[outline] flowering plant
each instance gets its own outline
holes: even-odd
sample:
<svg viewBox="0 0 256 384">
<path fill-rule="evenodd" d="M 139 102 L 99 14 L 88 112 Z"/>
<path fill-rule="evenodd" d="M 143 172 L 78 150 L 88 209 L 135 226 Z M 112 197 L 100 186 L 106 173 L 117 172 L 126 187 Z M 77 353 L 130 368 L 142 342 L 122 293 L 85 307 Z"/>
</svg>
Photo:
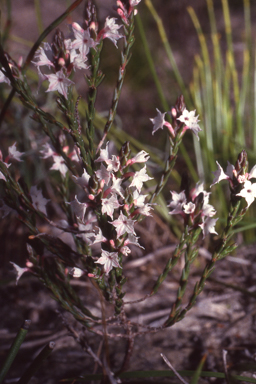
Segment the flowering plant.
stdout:
<svg viewBox="0 0 256 384">
<path fill-rule="evenodd" d="M 149 192 L 148 181 L 154 179 L 148 173 L 150 167 L 145 164 L 150 158 L 145 149 L 136 154 L 132 153 L 129 142 L 124 143 L 116 153 L 111 148 L 112 144 L 107 138 L 114 120 L 131 48 L 134 42 L 134 18 L 139 0 L 122 1 L 118 0 L 116 9 L 119 19 L 107 17 L 103 29 L 99 28 L 95 7 L 89 2 L 84 28 L 77 23 L 71 25 L 72 37 L 65 39 L 63 33 L 57 30 L 51 44 L 45 43 L 37 49 L 31 62 L 37 67 L 40 86 L 45 80 L 49 83 L 46 92 L 55 92 L 57 105 L 65 120 L 59 119 L 40 107 L 28 84 L 24 66 L 17 64 L 5 53 L 1 54 L 1 82 L 7 83 L 19 96 L 24 105 L 33 112 L 32 119 L 39 123 L 48 141 L 38 150 L 37 156 L 47 163 L 52 162 L 48 172 L 54 171 L 57 176 L 49 179 L 57 197 L 55 201 L 49 198 L 45 184 L 30 186 L 18 178 L 19 164 L 26 161 L 26 153 L 19 152 L 16 142 L 10 146 L 6 155 L 0 153 L 0 179 L 3 187 L 1 211 L 3 217 L 9 214 L 14 216 L 28 227 L 30 235 L 27 247 L 29 256 L 26 267 L 21 268 L 13 263 L 17 273 L 17 281 L 24 272 L 30 272 L 42 280 L 62 306 L 89 330 L 103 336 L 122 337 L 127 338 L 130 346 L 124 360 L 123 368 L 127 365 L 131 352 L 131 346 L 136 335 L 156 331 L 180 321 L 195 303 L 216 263 L 236 248 L 236 244 L 232 243 L 233 228 L 243 217 L 256 196 L 254 184 L 249 180 L 255 177 L 255 167 L 248 173 L 247 154 L 242 150 L 235 165 L 229 165 L 225 174 L 219 164 L 212 186 L 223 179 L 229 180 L 231 193 L 230 212 L 226 227 L 216 245 L 211 259 L 207 264 L 187 304 L 182 306 L 191 265 L 198 255 L 198 238 L 216 233 L 215 226 L 217 221 L 215 208 L 210 204 L 210 193 L 205 190 L 201 181 L 192 190 L 184 178 L 180 193 L 171 190 L 170 215 L 180 215 L 184 223 L 184 232 L 173 254 L 169 256 L 164 269 L 154 284 L 150 293 L 137 300 L 142 301 L 155 294 L 167 276 L 183 255 L 185 259 L 176 300 L 171 306 L 169 316 L 159 328 L 138 330 L 139 324 L 132 324 L 127 317 L 125 310 L 126 303 L 124 287 L 126 282 L 125 263 L 134 246 L 143 248 L 136 233 L 136 224 L 151 214 L 156 200 L 163 189 L 174 167 L 178 154 L 178 150 L 186 131 L 190 130 L 199 138 L 199 121 L 195 111 L 188 111 L 181 95 L 165 120 L 167 112 L 161 113 L 157 108 L 157 116 L 151 119 L 153 126 L 152 135 L 166 126 L 169 148 L 166 163 L 159 182 Z M 97 90 L 104 77 L 99 67 L 102 48 L 105 39 L 109 39 L 118 49 L 118 40 L 122 41 L 121 63 L 118 72 L 118 78 L 104 131 L 100 139 L 96 140 L 94 120 Z M 71 285 L 70 280 L 75 277 L 89 279 L 107 302 L 114 305 L 114 312 L 109 318 L 100 317 L 87 308 Z M 79 70 L 86 71 L 86 78 L 89 89 L 85 125 L 80 122 L 79 107 L 80 96 L 75 100 L 73 74 Z M 58 236 L 53 236 L 49 228 L 59 229 Z M 114 325 L 119 330 L 115 333 L 105 328 Z M 48 231 L 42 230 L 40 225 L 42 221 L 47 224 Z M 247 206 L 243 207 L 243 198 L 247 201 Z"/>
</svg>

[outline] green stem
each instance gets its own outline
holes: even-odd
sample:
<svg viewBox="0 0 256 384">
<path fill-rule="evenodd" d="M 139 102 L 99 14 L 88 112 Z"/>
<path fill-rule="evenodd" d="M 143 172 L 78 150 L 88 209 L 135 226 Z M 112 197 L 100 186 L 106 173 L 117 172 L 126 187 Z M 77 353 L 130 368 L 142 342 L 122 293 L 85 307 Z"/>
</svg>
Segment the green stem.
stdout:
<svg viewBox="0 0 256 384">
<path fill-rule="evenodd" d="M 31 321 L 26 319 L 23 325 L 20 329 L 17 335 L 10 348 L 9 352 L 0 372 L 0 383 L 2 383 L 8 372 L 20 348 L 20 347 L 24 340 L 29 328 Z"/>
<path fill-rule="evenodd" d="M 126 72 L 126 68 L 131 56 L 130 51 L 134 42 L 134 14 L 132 11 L 129 21 L 130 21 L 129 25 L 123 24 L 124 26 L 125 37 L 124 38 L 124 48 L 121 54 L 121 64 L 119 68 L 116 89 L 115 87 L 111 108 L 110 107 L 108 118 L 104 128 L 104 133 L 102 138 L 97 148 L 96 154 L 100 150 L 107 136 L 107 135 L 111 128 L 116 114 L 117 107 L 121 93 L 121 91 L 123 84 Z"/>
<path fill-rule="evenodd" d="M 177 297 L 175 302 L 172 307 L 170 314 L 167 320 L 164 325 L 166 327 L 170 326 L 177 322 L 183 312 L 180 308 L 186 289 L 190 272 L 190 267 L 193 262 L 198 254 L 198 249 L 194 247 L 195 243 L 196 243 L 201 232 L 201 228 L 196 228 L 191 230 L 191 233 L 188 233 L 188 228 L 186 228 L 185 231 L 186 234 L 185 237 L 187 248 L 185 254 L 185 265 L 183 269 L 180 281 L 180 286 L 177 293 Z"/>
<path fill-rule="evenodd" d="M 42 15 L 40 7 L 40 0 L 34 0 L 35 11 L 37 23 L 39 33 L 42 34 L 44 29 L 43 27 L 42 16 Z"/>
<path fill-rule="evenodd" d="M 93 169 L 93 162 L 95 157 L 94 140 L 94 132 L 95 134 L 94 125 L 94 120 L 96 111 L 95 109 L 95 105 L 97 93 L 97 88 L 102 80 L 104 76 L 99 69 L 100 61 L 100 56 L 103 45 L 102 40 L 95 51 L 93 48 L 91 51 L 91 68 L 92 74 L 90 78 L 88 78 L 89 87 L 88 98 L 88 109 L 86 115 L 87 124 L 87 128 L 86 132 L 89 143 L 89 151 L 90 161 Z"/>
<path fill-rule="evenodd" d="M 187 238 L 186 234 L 184 232 L 181 239 L 174 252 L 174 253 L 169 259 L 163 271 L 159 276 L 150 294 L 150 296 L 154 295 L 158 290 L 160 286 L 164 281 L 166 278 L 168 274 L 173 268 L 176 264 L 177 262 L 180 258 L 185 249 Z"/>
<path fill-rule="evenodd" d="M 233 235 L 233 227 L 242 219 L 246 212 L 248 208 L 240 209 L 241 200 L 240 200 L 231 205 L 231 211 L 228 220 L 227 225 L 224 231 L 219 243 L 216 248 L 215 252 L 213 253 L 212 258 L 207 264 L 203 272 L 200 280 L 196 283 L 194 288 L 193 293 L 186 307 L 182 310 L 178 312 L 174 305 L 173 310 L 168 319 L 163 326 L 168 327 L 179 321 L 183 319 L 188 311 L 195 305 L 197 297 L 202 291 L 204 287 L 206 281 L 214 270 L 216 262 L 220 260 L 226 256 L 231 252 L 236 249 L 237 244 L 229 245 L 231 238 Z M 178 306 L 179 303 L 176 302 Z"/>
<path fill-rule="evenodd" d="M 174 138 L 174 142 L 170 137 L 170 142 L 169 157 L 166 162 L 164 171 L 159 182 L 156 187 L 155 191 L 152 195 L 150 199 L 149 203 L 153 203 L 161 192 L 169 178 L 172 171 L 175 165 L 177 157 L 178 150 L 181 143 L 181 138 L 179 135 Z"/>
</svg>

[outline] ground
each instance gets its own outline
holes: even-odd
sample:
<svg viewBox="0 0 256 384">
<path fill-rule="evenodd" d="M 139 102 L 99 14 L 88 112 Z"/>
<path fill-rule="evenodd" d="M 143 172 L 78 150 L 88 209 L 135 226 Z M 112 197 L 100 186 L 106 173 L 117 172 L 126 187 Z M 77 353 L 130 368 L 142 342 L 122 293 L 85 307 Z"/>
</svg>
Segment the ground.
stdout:
<svg viewBox="0 0 256 384">
<path fill-rule="evenodd" d="M 228 256 L 225 260 L 219 262 L 203 292 L 199 297 L 196 304 L 182 321 L 170 328 L 136 337 L 130 365 L 130 370 L 168 369 L 159 354 L 164 353 L 177 370 L 195 370 L 203 356 L 207 354 L 204 370 L 224 372 L 222 356 L 224 348 L 228 353 L 227 358 L 229 371 L 248 376 L 254 373 L 255 344 L 256 340 L 254 283 L 256 275 L 255 262 L 255 247 L 240 247 L 235 257 Z M 43 384 L 57 383 L 60 379 L 83 375 L 93 372 L 94 360 L 81 347 L 74 337 L 76 333 L 86 338 L 86 341 L 95 353 L 102 347 L 99 337 L 84 331 L 51 297 L 47 289 L 33 277 L 24 276 L 16 286 L 11 269 L 1 287 L 1 314 L 0 327 L 1 349 L 0 356 L 3 360 L 18 328 L 25 319 L 30 319 L 32 323 L 25 341 L 10 373 L 9 379 L 17 377 L 48 341 L 56 341 L 56 348 L 50 357 L 46 360 L 33 382 Z M 174 247 L 164 230 L 158 228 L 156 224 L 148 220 L 147 224 L 139 234 L 143 242 L 157 232 L 162 244 L 154 248 L 154 240 L 147 242 L 147 248 L 151 247 L 151 252 L 139 258 L 134 256 L 126 265 L 128 279 L 126 301 L 134 301 L 148 293 L 157 276 L 161 272 L 170 253 Z M 182 265 L 182 260 L 173 273 L 167 279 L 157 294 L 141 303 L 130 304 L 126 306 L 127 314 L 132 322 L 137 322 L 153 327 L 159 327 L 165 320 L 170 310 L 170 304 L 174 302 Z M 87 279 L 78 280 L 74 279 L 73 285 L 89 308 L 100 312 L 100 300 Z M 109 357 L 113 371 L 119 369 L 125 349 L 124 339 L 109 338 Z M 205 249 L 201 247 L 199 258 L 193 268 L 187 291 L 185 303 L 209 256 Z M 230 284 L 251 292 L 251 297 L 237 290 L 227 286 Z M 200 383 L 214 382 L 219 383 L 226 382 L 220 379 L 212 380 L 201 378 Z M 75 330 L 72 336 L 70 328 Z M 152 379 L 147 382 L 158 382 Z M 164 237 L 169 240 L 164 242 Z"/>
</svg>

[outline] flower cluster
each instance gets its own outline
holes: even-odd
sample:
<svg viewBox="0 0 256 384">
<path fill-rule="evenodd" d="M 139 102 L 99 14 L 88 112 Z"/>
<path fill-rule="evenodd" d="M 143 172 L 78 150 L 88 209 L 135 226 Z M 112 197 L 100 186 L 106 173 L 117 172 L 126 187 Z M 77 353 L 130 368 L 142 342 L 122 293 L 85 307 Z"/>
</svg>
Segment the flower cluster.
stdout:
<svg viewBox="0 0 256 384">
<path fill-rule="evenodd" d="M 176 214 L 180 214 L 184 218 L 184 222 L 191 228 L 201 227 L 204 238 L 207 234 L 211 233 L 218 234 L 215 230 L 215 226 L 217 219 L 212 218 L 216 213 L 216 212 L 213 206 L 209 204 L 209 197 L 210 193 L 205 191 L 204 188 L 203 183 L 197 183 L 195 188 L 190 191 L 183 190 L 182 192 L 178 193 L 174 191 L 171 191 L 172 196 L 172 200 L 169 206 L 172 210 L 169 212 L 171 215 Z"/>
<path fill-rule="evenodd" d="M 68 171 L 68 168 L 62 156 L 61 156 L 53 150 L 51 146 L 47 143 L 43 145 L 43 149 L 40 152 L 43 159 L 51 158 L 53 160 L 53 164 L 50 170 L 55 170 L 60 172 L 63 178 L 65 177 Z M 69 147 L 70 146 L 66 145 L 63 147 L 63 151 L 67 156 L 67 157 L 73 161 L 79 162 L 79 159 L 76 151 L 75 150 L 69 151 Z"/>
<path fill-rule="evenodd" d="M 50 200 L 44 198 L 41 190 L 39 190 L 36 186 L 32 186 L 30 190 L 29 195 L 32 207 L 36 210 L 41 212 L 47 215 L 46 209 L 46 205 Z M 25 153 L 23 152 L 19 152 L 16 147 L 16 143 L 13 144 L 13 145 L 8 148 L 8 155 L 3 161 L 3 156 L 1 150 L 0 153 L 0 159 L 1 165 L 5 167 L 7 170 L 12 164 L 13 160 L 15 160 L 19 162 L 22 162 L 21 158 Z M 3 213 L 3 217 L 4 217 L 11 212 L 16 212 L 13 210 L 4 204 L 3 204 L 0 209 Z M 5 180 L 3 181 L 7 182 L 7 179 L 3 172 L 0 171 L 0 180 Z"/>
<path fill-rule="evenodd" d="M 119 31 L 121 25 L 116 24 L 116 19 L 107 17 L 105 23 L 104 28 L 99 31 L 96 23 L 92 22 L 84 29 L 77 23 L 73 22 L 71 27 L 74 38 L 72 39 L 64 39 L 62 32 L 58 31 L 56 33 L 52 44 L 45 43 L 36 51 L 34 64 L 37 68 L 39 73 L 40 83 L 45 80 L 49 80 L 49 86 L 46 92 L 57 91 L 67 99 L 68 97 L 68 89 L 74 82 L 69 79 L 73 70 L 80 69 L 88 69 L 89 67 L 86 63 L 88 60 L 88 55 L 91 49 L 96 49 L 101 40 L 107 38 L 111 40 L 117 48 L 117 41 L 124 36 Z M 53 73 L 47 74 L 43 74 L 40 69 L 43 65 L 49 68 L 47 69 L 52 69 Z"/>
<path fill-rule="evenodd" d="M 215 177 L 211 186 L 214 185 L 222 180 L 228 180 L 230 185 L 231 191 L 233 195 L 238 196 L 245 198 L 247 204 L 247 208 L 251 205 L 256 197 L 256 183 L 251 183 L 250 179 L 256 178 L 256 164 L 248 174 L 247 169 L 247 157 L 245 151 L 242 151 L 237 161 L 235 166 L 228 162 L 228 164 L 225 173 L 217 161 L 218 171 L 213 172 Z"/>
<path fill-rule="evenodd" d="M 23 161 L 21 159 L 21 158 L 24 154 L 24 151 L 23 153 L 18 151 L 16 147 L 16 143 L 13 144 L 13 145 L 8 148 L 8 155 L 3 161 L 3 155 L 0 149 L 0 160 L 3 165 L 8 168 L 11 166 L 12 160 L 15 160 L 19 162 Z M 0 170 L 0 181 L 1 179 L 6 181 L 6 179 L 3 173 Z"/>
<path fill-rule="evenodd" d="M 62 216 L 60 221 L 52 221 L 48 216 L 48 206 L 51 201 L 43 196 L 43 192 L 37 185 L 22 188 L 16 181 L 9 170 L 11 160 L 21 161 L 22 153 L 16 150 L 16 143 L 8 149 L 8 155 L 4 160 L 0 152 L 0 179 L 5 182 L 6 190 L 15 189 L 17 200 L 6 199 L 0 208 L 4 215 L 16 210 L 24 222 L 30 223 L 33 230 L 41 239 L 47 237 L 47 248 L 53 250 L 63 261 L 63 254 L 67 254 L 66 260 L 68 267 L 72 255 L 81 255 L 84 260 L 78 263 L 89 276 L 99 277 L 101 270 L 96 264 L 102 264 L 107 275 L 114 268 L 122 268 L 122 255 L 126 256 L 131 252 L 130 244 L 139 245 L 134 226 L 139 217 L 150 215 L 151 205 L 146 202 L 146 195 L 142 194 L 143 183 L 151 179 L 147 174 L 146 165 L 136 172 L 129 167 L 136 163 L 145 163 L 150 156 L 144 151 L 131 158 L 127 143 L 125 152 L 110 157 L 107 144 L 105 150 L 101 149 L 99 157 L 95 159 L 95 154 L 88 155 L 84 149 L 81 133 L 77 105 L 72 110 L 71 103 L 65 103 L 71 96 L 70 88 L 75 83 L 71 80 L 74 70 L 86 70 L 92 67 L 93 87 L 98 84 L 103 76 L 100 70 L 94 71 L 99 62 L 103 39 L 109 39 L 117 47 L 118 40 L 126 36 L 126 44 L 131 46 L 133 41 L 133 13 L 140 0 L 118 1 L 116 9 L 122 21 L 120 26 L 115 18 L 107 17 L 103 28 L 99 28 L 94 6 L 89 2 L 87 9 L 87 19 L 82 27 L 74 21 L 70 27 L 70 36 L 66 39 L 61 31 L 57 30 L 51 44 L 43 43 L 36 52 L 32 63 L 36 66 L 39 76 L 39 85 L 46 80 L 50 83 L 46 92 L 57 91 L 60 96 L 58 104 L 67 116 L 71 116 L 79 128 L 74 134 L 72 124 L 68 122 L 69 129 L 63 126 L 63 132 L 52 132 L 50 128 L 46 133 L 50 136 L 52 143 L 44 145 L 40 151 L 42 158 L 53 160 L 50 170 L 59 172 L 61 176 L 61 185 L 54 185 L 61 201 Z M 32 95 L 25 94 L 27 87 L 23 87 L 22 63 L 16 64 L 6 55 L 7 64 L 0 73 L 0 81 L 13 85 L 22 96 L 23 101 L 31 105 Z M 36 226 L 36 214 L 62 232 L 55 232 L 51 239 L 46 233 L 41 233 Z M 72 201 L 66 187 L 71 179 L 84 191 L 77 192 Z M 46 116 L 43 110 L 35 107 L 33 118 L 37 121 L 41 121 L 38 117 Z M 54 125 L 57 121 L 49 113 L 46 120 Z M 74 139 L 73 149 L 67 139 L 67 131 Z M 122 68 L 123 73 L 127 59 L 123 56 Z M 80 165 L 82 169 L 81 177 L 76 177 Z M 20 82 L 12 82 L 13 78 L 19 78 Z M 124 36 L 120 31 L 124 26 Z M 87 132 L 89 136 L 93 136 L 92 132 Z M 87 76 L 88 83 L 92 77 Z M 53 241 L 57 236 L 59 241 Z M 98 250 L 101 243 L 101 251 Z M 96 272 L 97 276 L 90 272 Z"/>
<path fill-rule="evenodd" d="M 91 177 L 84 168 L 81 177 L 72 176 L 73 181 L 83 190 L 82 198 L 86 202 L 80 202 L 77 196 L 70 202 L 66 203 L 70 206 L 75 218 L 77 230 L 76 237 L 91 246 L 101 243 L 101 255 L 93 257 L 95 262 L 104 266 L 104 271 L 107 276 L 113 268 L 122 268 L 122 256 L 129 256 L 131 244 L 141 247 L 138 241 L 134 227 L 139 215 L 149 216 L 152 205 L 146 202 L 147 195 L 142 194 L 143 183 L 151 179 L 147 174 L 146 165 L 136 172 L 129 169 L 133 164 L 145 163 L 149 159 L 149 155 L 145 151 L 141 151 L 132 158 L 130 154 L 129 145 L 125 143 L 120 152 L 120 156 L 109 154 L 109 142 L 104 149 L 100 149 L 100 154 L 95 161 L 96 169 Z M 29 207 L 39 212 L 47 217 L 46 206 L 51 200 L 44 198 L 41 190 L 35 186 L 31 186 L 28 197 L 30 202 Z M 41 152 L 44 159 L 52 158 L 54 163 L 50 170 L 59 171 L 62 176 L 66 175 L 68 170 L 61 156 L 55 153 L 47 143 Z M 1 153 L 1 164 L 9 169 L 11 158 L 20 161 L 23 154 L 16 149 L 16 142 L 8 150 L 8 155 L 4 161 Z M 62 220 L 57 224 L 65 231 L 68 225 L 67 220 Z M 71 161 L 77 161 L 75 154 L 70 152 Z M 7 177 L 0 171 L 0 179 L 7 181 Z M 92 277 L 99 277 L 92 274 L 87 274 Z M 6 209 L 4 204 L 0 210 Z M 65 152 L 69 151 L 67 146 Z M 7 213 L 11 212 L 10 208 Z"/>
<path fill-rule="evenodd" d="M 85 221 L 90 212 L 96 212 L 98 219 L 98 227 L 92 226 L 85 228 L 88 230 L 87 237 L 93 242 L 91 244 L 102 243 L 101 257 L 95 262 L 104 265 L 104 271 L 107 275 L 113 267 L 117 267 L 122 268 L 120 262 L 122 255 L 126 256 L 131 252 L 128 244 L 133 244 L 139 246 L 134 227 L 139 215 L 150 216 L 151 205 L 145 202 L 146 196 L 141 193 L 143 183 L 151 179 L 146 172 L 146 166 L 135 172 L 129 170 L 130 166 L 135 163 L 144 163 L 148 160 L 149 156 L 145 151 L 141 151 L 134 157 L 130 159 L 129 150 L 127 144 L 122 148 L 120 156 L 114 155 L 110 156 L 109 151 L 109 143 L 107 143 L 105 149 L 101 149 L 99 157 L 95 160 L 95 164 L 100 163 L 99 168 L 95 171 L 93 176 L 89 176 L 85 169 L 81 177 L 73 177 L 73 180 L 84 190 L 86 203 L 79 202 L 77 198 L 70 203 L 79 225 L 79 230 L 84 229 Z"/>
<path fill-rule="evenodd" d="M 9 67 L 5 67 L 2 63 L 2 67 L 0 69 L 0 83 L 7 83 L 10 87 L 11 83 L 11 78 L 22 78 L 21 69 L 23 63 L 23 59 L 21 55 L 17 63 L 11 58 L 7 52 L 4 52 L 4 54 L 2 58 L 8 66 Z"/>
<path fill-rule="evenodd" d="M 127 1 L 121 0 L 117 0 L 117 11 L 120 17 L 121 17 L 125 24 L 128 24 L 128 20 L 135 7 L 139 4 L 141 0 L 131 0 Z M 135 15 L 137 13 L 136 9 L 135 11 Z"/>
<path fill-rule="evenodd" d="M 158 130 L 166 126 L 170 133 L 173 138 L 180 132 L 182 137 L 187 129 L 191 129 L 194 134 L 198 137 L 198 133 L 201 129 L 198 124 L 199 120 L 198 121 L 198 116 L 195 116 L 195 111 L 188 111 L 185 107 L 179 117 L 177 117 L 177 109 L 174 107 L 170 113 L 173 119 L 174 123 L 172 126 L 168 121 L 165 120 L 165 116 L 167 112 L 161 113 L 157 108 L 157 117 L 150 119 L 153 124 L 153 134 Z M 177 124 L 177 120 L 179 120 L 181 124 Z"/>
</svg>

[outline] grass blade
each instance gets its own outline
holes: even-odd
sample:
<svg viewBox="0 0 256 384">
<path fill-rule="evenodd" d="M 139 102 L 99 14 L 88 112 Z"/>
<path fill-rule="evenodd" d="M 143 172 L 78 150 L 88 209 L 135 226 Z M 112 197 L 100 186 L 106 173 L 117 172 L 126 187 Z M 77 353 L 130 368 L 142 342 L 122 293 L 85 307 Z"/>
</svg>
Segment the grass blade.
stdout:
<svg viewBox="0 0 256 384">
<path fill-rule="evenodd" d="M 166 52 L 168 58 L 172 67 L 176 79 L 178 83 L 185 100 L 188 104 L 189 106 L 191 103 L 191 98 L 187 90 L 187 88 L 179 71 L 170 45 L 161 19 L 157 13 L 153 5 L 151 0 L 145 0 L 145 3 L 156 22 L 161 40 Z"/>
<path fill-rule="evenodd" d="M 195 372 L 191 379 L 190 384 L 197 384 L 201 375 L 202 369 L 206 359 L 207 355 L 205 354 L 201 360 L 198 366 L 198 367 Z"/>
<path fill-rule="evenodd" d="M 23 325 L 20 329 L 10 348 L 9 352 L 3 365 L 1 369 L 0 376 L 0 383 L 2 383 L 10 368 L 20 348 L 20 347 L 24 340 L 29 328 L 31 321 L 26 319 Z"/>
</svg>

